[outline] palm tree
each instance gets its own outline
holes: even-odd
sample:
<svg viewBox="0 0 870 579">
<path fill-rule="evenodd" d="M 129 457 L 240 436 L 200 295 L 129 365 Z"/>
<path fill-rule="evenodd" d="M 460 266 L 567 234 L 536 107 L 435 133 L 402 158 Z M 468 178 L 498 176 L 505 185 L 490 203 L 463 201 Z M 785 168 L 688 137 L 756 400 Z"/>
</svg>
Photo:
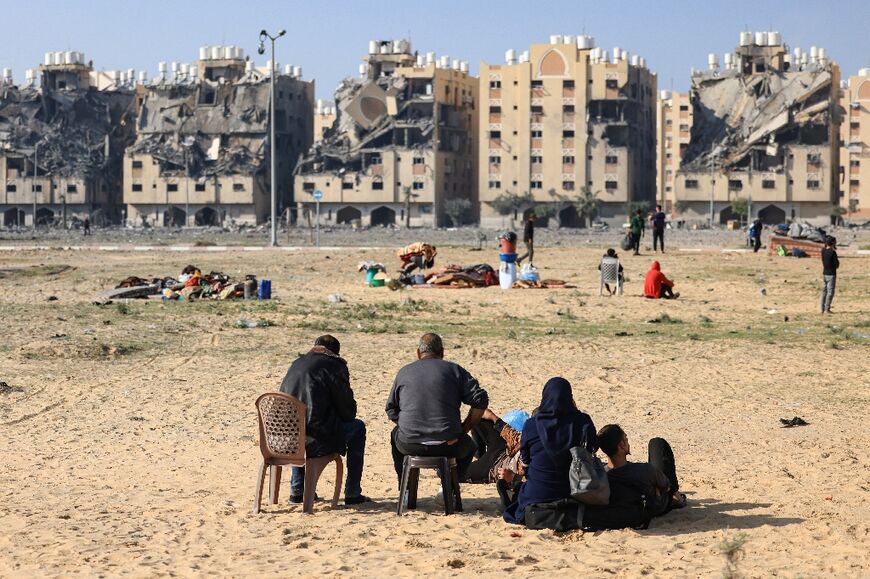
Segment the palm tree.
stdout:
<svg viewBox="0 0 870 579">
<path fill-rule="evenodd" d="M 583 186 L 580 190 L 580 194 L 573 199 L 573 204 L 577 213 L 587 224 L 591 224 L 592 220 L 597 216 L 598 210 L 601 202 L 598 198 L 600 191 L 593 191 L 589 186 Z"/>
</svg>

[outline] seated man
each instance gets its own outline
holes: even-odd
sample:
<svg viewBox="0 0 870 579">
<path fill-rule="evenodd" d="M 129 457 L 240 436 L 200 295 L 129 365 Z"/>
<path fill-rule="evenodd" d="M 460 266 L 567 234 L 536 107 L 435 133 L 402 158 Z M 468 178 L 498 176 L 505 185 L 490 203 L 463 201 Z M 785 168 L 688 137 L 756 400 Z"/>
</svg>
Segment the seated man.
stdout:
<svg viewBox="0 0 870 579">
<path fill-rule="evenodd" d="M 306 453 L 310 458 L 336 453 L 347 455 L 347 472 L 345 488 L 345 504 L 350 505 L 371 502 L 361 491 L 361 479 L 363 470 L 366 435 L 366 427 L 363 421 L 356 418 L 357 406 L 349 380 L 349 374 L 346 361 L 339 356 L 340 342 L 330 334 L 318 337 L 311 351 L 295 360 L 290 367 L 280 387 L 280 391 L 295 397 L 306 405 Z M 302 503 L 304 486 L 304 468 L 293 467 L 292 471 L 291 488 L 291 503 Z"/>
<path fill-rule="evenodd" d="M 674 282 L 668 279 L 661 271 L 660 265 L 658 261 L 653 261 L 651 268 L 646 275 L 644 287 L 644 294 L 646 298 L 657 299 L 675 299 L 679 297 L 679 292 L 672 292 Z"/>
<path fill-rule="evenodd" d="M 613 248 L 608 248 L 605 254 L 601 259 L 607 258 L 618 259 L 618 255 Z M 624 278 L 623 267 L 621 263 L 619 263 L 618 270 L 618 276 L 619 284 L 624 284 Z M 618 288 L 611 289 L 608 283 L 605 283 L 605 288 L 608 292 L 609 295 L 614 295 L 613 294 Z M 601 261 L 598 266 L 598 270 L 601 271 Z"/>
<path fill-rule="evenodd" d="M 422 270 L 430 268 L 434 266 L 437 249 L 429 243 L 423 242 L 417 242 L 409 245 L 399 251 L 398 256 L 402 263 L 401 274 L 408 275 L 416 269 Z"/>
<path fill-rule="evenodd" d="M 601 449 L 608 457 L 608 478 L 611 493 L 608 507 L 587 507 L 584 516 L 584 526 L 590 528 L 620 528 L 645 525 L 653 517 L 660 516 L 675 508 L 683 508 L 686 503 L 685 495 L 678 492 L 679 484 L 676 472 L 674 454 L 669 444 L 663 438 L 653 438 L 648 445 L 648 463 L 634 463 L 626 460 L 631 450 L 627 435 L 619 425 L 609 423 L 598 432 L 598 441 Z"/>
<path fill-rule="evenodd" d="M 396 425 L 391 434 L 392 456 L 400 485 L 405 455 L 430 456 L 456 457 L 460 482 L 466 480 L 468 468 L 472 461 L 476 446 L 467 434 L 480 420 L 488 404 L 488 395 L 475 378 L 459 365 L 443 360 L 444 351 L 441 337 L 430 332 L 421 337 L 416 351 L 418 360 L 400 369 L 394 381 L 386 406 L 386 414 Z M 462 402 L 471 407 L 464 421 L 460 421 L 460 409 Z"/>
</svg>

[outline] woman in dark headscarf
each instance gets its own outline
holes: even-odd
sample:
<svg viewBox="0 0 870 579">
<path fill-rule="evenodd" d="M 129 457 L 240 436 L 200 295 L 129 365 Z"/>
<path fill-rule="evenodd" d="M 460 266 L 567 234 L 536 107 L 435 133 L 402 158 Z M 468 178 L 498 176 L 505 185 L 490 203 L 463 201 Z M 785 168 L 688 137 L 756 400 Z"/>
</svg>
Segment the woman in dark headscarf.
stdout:
<svg viewBox="0 0 870 579">
<path fill-rule="evenodd" d="M 520 459 L 526 466 L 527 481 L 521 486 L 516 499 L 504 512 L 505 521 L 523 525 L 525 518 L 525 510 L 528 505 L 554 502 L 570 497 L 569 471 L 572 460 L 570 449 L 576 446 L 583 446 L 592 453 L 597 451 L 598 445 L 595 427 L 590 416 L 578 410 L 574 401 L 570 383 L 562 377 L 552 378 L 545 384 L 540 405 L 536 414 L 525 422 L 521 438 Z"/>
</svg>

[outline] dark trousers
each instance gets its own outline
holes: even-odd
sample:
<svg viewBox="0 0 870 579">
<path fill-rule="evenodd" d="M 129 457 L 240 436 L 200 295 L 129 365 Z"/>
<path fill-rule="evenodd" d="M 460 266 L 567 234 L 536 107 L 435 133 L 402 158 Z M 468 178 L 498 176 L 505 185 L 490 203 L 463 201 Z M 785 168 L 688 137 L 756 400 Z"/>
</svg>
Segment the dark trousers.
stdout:
<svg viewBox="0 0 870 579">
<path fill-rule="evenodd" d="M 403 265 L 403 273 L 408 274 L 412 273 L 415 269 L 419 269 L 422 271 L 424 268 L 424 257 L 421 255 L 416 255 L 411 257 L 407 264 Z"/>
<path fill-rule="evenodd" d="M 639 254 L 641 235 L 640 233 L 636 233 L 632 232 L 631 234 L 632 248 L 634 254 Z"/>
<path fill-rule="evenodd" d="M 517 258 L 517 264 L 519 265 L 524 259 L 528 258 L 530 264 L 533 263 L 534 248 L 534 244 L 533 239 L 525 242 L 526 249 L 526 253 L 525 253 Z"/>
<path fill-rule="evenodd" d="M 648 444 L 648 463 L 660 470 L 669 480 L 670 486 L 667 492 L 662 494 L 659 499 L 652 504 L 652 515 L 657 516 L 665 513 L 671 510 L 672 506 L 671 496 L 679 490 L 679 483 L 676 472 L 675 459 L 672 449 L 668 442 L 662 438 L 652 438 Z"/>
<path fill-rule="evenodd" d="M 403 467 L 404 457 L 409 455 L 414 456 L 442 456 L 455 458 L 457 462 L 458 475 L 460 481 L 466 480 L 468 468 L 472 461 L 476 448 L 475 444 L 469 436 L 463 435 L 453 444 L 425 445 L 402 440 L 397 427 L 391 432 L 391 443 L 394 466 L 397 476 L 398 484 L 401 484 L 401 478 Z"/>
<path fill-rule="evenodd" d="M 657 246 L 660 242 L 661 250 L 664 254 L 664 228 L 653 228 L 653 247 L 655 252 L 657 250 Z"/>
<path fill-rule="evenodd" d="M 361 495 L 361 481 L 364 464 L 364 459 L 366 439 L 366 426 L 362 420 L 356 419 L 342 423 L 344 429 L 346 446 L 346 469 L 345 498 L 354 498 Z M 291 479 L 291 494 L 295 496 L 302 496 L 304 489 L 304 468 L 293 467 Z"/>
<path fill-rule="evenodd" d="M 662 284 L 661 289 L 661 299 L 674 299 L 674 294 L 671 287 Z"/>
<path fill-rule="evenodd" d="M 761 237 L 760 235 L 758 236 L 753 238 L 753 244 L 754 252 L 758 252 L 761 246 Z"/>
<path fill-rule="evenodd" d="M 482 419 L 472 431 L 472 437 L 476 445 L 479 457 L 469 465 L 465 478 L 461 478 L 461 482 L 467 482 L 484 484 L 494 482 L 489 476 L 496 462 L 505 454 L 506 444 L 500 433 L 496 431 L 494 422 Z"/>
</svg>

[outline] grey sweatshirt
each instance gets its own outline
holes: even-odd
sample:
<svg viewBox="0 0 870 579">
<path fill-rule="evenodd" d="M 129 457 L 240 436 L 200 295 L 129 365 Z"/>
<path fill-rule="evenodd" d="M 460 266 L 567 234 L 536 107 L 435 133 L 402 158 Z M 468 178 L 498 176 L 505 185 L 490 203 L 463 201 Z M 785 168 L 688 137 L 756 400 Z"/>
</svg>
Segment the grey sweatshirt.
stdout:
<svg viewBox="0 0 870 579">
<path fill-rule="evenodd" d="M 473 408 L 484 409 L 488 407 L 488 395 L 475 378 L 459 365 L 439 359 L 428 358 L 418 360 L 401 368 L 396 377 L 386 407 L 388 418 L 398 424 L 399 434 L 404 441 L 414 443 L 451 440 L 463 435 L 460 413 L 461 404 L 465 403 Z"/>
</svg>

